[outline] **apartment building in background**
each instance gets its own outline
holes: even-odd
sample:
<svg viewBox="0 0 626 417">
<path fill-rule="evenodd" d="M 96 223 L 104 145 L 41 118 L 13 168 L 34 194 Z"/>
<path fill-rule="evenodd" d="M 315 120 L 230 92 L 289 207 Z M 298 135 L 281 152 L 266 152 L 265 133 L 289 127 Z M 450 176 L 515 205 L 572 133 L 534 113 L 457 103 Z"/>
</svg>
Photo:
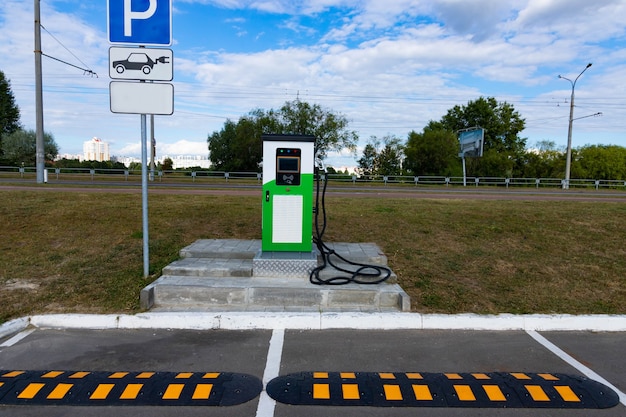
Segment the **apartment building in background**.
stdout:
<svg viewBox="0 0 626 417">
<path fill-rule="evenodd" d="M 90 161 L 110 161 L 109 144 L 96 137 L 95 137 L 88 141 L 83 143 L 83 160 Z"/>
</svg>

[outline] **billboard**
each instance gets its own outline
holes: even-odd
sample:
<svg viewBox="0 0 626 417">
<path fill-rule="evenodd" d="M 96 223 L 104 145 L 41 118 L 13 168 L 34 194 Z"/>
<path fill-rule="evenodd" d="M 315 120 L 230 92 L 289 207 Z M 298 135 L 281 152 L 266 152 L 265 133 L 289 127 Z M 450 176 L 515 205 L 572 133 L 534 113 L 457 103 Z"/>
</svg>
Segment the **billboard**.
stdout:
<svg viewBox="0 0 626 417">
<path fill-rule="evenodd" d="M 465 129 L 458 132 L 460 145 L 460 150 L 459 157 L 483 157 L 484 139 L 484 129 L 479 127 L 475 127 L 473 128 Z"/>
</svg>

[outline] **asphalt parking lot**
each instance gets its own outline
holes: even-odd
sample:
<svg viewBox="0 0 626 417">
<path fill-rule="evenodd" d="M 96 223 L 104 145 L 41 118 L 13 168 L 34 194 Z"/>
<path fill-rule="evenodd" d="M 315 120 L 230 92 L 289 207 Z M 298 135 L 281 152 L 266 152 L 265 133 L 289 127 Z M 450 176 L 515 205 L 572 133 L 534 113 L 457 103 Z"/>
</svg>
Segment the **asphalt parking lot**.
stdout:
<svg viewBox="0 0 626 417">
<path fill-rule="evenodd" d="M 210 330 L 124 329 L 100 330 L 31 328 L 0 340 L 0 415 L 13 416 L 226 416 L 363 416 L 537 416 L 626 416 L 623 394 L 617 405 L 606 409 L 582 408 L 578 388 L 562 388 L 560 397 L 544 387 L 547 398 L 538 397 L 531 409 L 508 396 L 528 390 L 526 398 L 536 399 L 530 387 L 550 385 L 568 386 L 566 375 L 585 380 L 581 366 L 591 370 L 622 393 L 626 391 L 626 362 L 623 355 L 626 338 L 625 332 L 557 332 L 430 330 Z M 298 392 L 293 403 L 275 402 L 262 389 L 276 383 L 277 377 L 290 378 L 287 388 L 273 386 L 279 392 Z M 425 390 L 431 401 L 403 403 L 412 385 L 416 397 L 426 385 L 418 380 L 437 379 Z M 554 344 L 565 353 L 565 359 L 537 339 Z M 520 387 L 503 387 L 502 378 Z M 224 403 L 210 402 L 219 396 Z M 367 384 L 379 385 L 370 391 Z M 379 398 L 371 395 L 381 389 Z"/>
</svg>

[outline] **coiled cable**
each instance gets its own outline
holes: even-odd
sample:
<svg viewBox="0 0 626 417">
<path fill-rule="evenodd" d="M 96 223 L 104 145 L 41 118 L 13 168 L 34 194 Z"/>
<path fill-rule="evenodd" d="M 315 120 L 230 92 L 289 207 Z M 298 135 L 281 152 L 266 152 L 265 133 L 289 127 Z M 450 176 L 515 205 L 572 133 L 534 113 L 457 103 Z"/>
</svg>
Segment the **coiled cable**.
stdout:
<svg viewBox="0 0 626 417">
<path fill-rule="evenodd" d="M 310 283 L 317 285 L 345 285 L 351 283 L 369 285 L 378 284 L 387 280 L 391 275 L 391 270 L 385 266 L 365 264 L 351 261 L 340 255 L 333 249 L 326 245 L 323 239 L 327 224 L 327 219 L 325 202 L 325 198 L 328 180 L 326 175 L 324 179 L 324 183 L 321 194 L 321 206 L 320 203 L 320 187 L 321 177 L 316 166 L 316 183 L 315 226 L 316 234 L 313 238 L 313 242 L 316 246 L 322 257 L 322 264 L 311 271 L 310 276 Z M 320 277 L 320 272 L 329 266 L 348 275 L 340 275 L 327 278 Z M 334 263 L 332 257 L 334 257 L 347 264 L 358 268 L 354 270 L 348 269 L 341 267 Z M 322 222 L 321 227 L 319 220 L 321 210 Z"/>
</svg>

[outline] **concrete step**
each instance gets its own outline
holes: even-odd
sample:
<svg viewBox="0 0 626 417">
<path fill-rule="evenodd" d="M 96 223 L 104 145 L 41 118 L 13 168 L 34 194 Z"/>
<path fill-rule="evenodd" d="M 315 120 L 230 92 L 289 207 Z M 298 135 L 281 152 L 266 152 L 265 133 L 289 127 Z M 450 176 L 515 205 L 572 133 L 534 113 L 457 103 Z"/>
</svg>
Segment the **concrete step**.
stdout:
<svg viewBox="0 0 626 417">
<path fill-rule="evenodd" d="M 207 258 L 184 258 L 174 261 L 163 269 L 162 274 L 164 275 L 202 277 L 241 277 L 264 276 L 259 273 L 254 273 L 253 266 L 253 260 L 247 259 L 229 259 Z M 319 273 L 320 279 L 325 280 L 336 277 L 344 277 L 349 278 L 353 275 L 343 271 L 355 271 L 360 267 L 342 262 L 332 262 L 340 270 L 329 265 Z M 391 274 L 386 283 L 397 283 L 397 275 L 391 270 Z M 296 274 L 303 278 L 308 278 L 310 270 L 304 274 Z M 377 280 L 376 278 L 358 277 L 365 281 Z M 367 269 L 363 272 L 372 273 L 377 271 L 371 269 Z M 279 277 L 278 274 L 273 277 Z"/>
<path fill-rule="evenodd" d="M 335 242 L 327 242 L 326 246 L 348 261 L 358 263 L 380 265 L 387 266 L 387 258 L 379 247 L 374 243 L 357 243 Z M 342 263 L 343 261 L 334 255 L 331 255 L 331 260 L 336 263 Z"/>
<path fill-rule="evenodd" d="M 410 311 L 410 298 L 397 283 L 397 276 L 393 272 L 387 281 L 373 285 L 349 283 L 344 285 L 314 285 L 309 280 L 309 272 L 323 261 L 316 249 L 309 253 L 289 252 L 261 252 L 261 240 L 213 239 L 202 239 L 180 250 L 181 258 L 163 269 L 163 276 L 143 289 L 140 298 L 142 308 L 173 311 L 220 311 L 388 311 Z M 327 245 L 347 260 L 362 264 L 387 265 L 387 258 L 375 243 L 332 243 Z M 349 278 L 352 274 L 337 270 L 329 266 L 319 273 L 322 280 L 340 276 Z M 348 264 L 331 255 L 333 263 L 343 269 L 354 271 L 359 267 Z"/>
<path fill-rule="evenodd" d="M 185 276 L 206 277 L 252 277 L 253 265 L 252 259 L 242 259 L 196 258 L 186 257 L 171 263 L 162 270 L 163 275 Z"/>
<path fill-rule="evenodd" d="M 213 259 L 217 258 L 228 259 L 252 259 L 260 253 L 261 249 L 261 240 L 219 239 L 201 239 L 180 250 L 180 256 L 183 258 L 209 258 Z M 326 245 L 340 255 L 350 261 L 360 263 L 380 265 L 387 265 L 387 258 L 375 243 L 356 243 L 334 242 L 327 242 Z M 319 257 L 319 253 L 315 247 L 314 251 Z"/>
<path fill-rule="evenodd" d="M 141 291 L 141 302 L 143 307 L 156 311 L 191 311 L 231 310 L 252 311 L 410 311 L 410 301 L 408 295 L 396 284 L 383 284 L 368 286 L 353 284 L 338 286 L 321 286 L 311 284 L 308 279 L 296 278 L 256 278 L 198 277 L 165 275 Z"/>
<path fill-rule="evenodd" d="M 253 259 L 261 249 L 261 240 L 222 239 L 201 239 L 180 250 L 180 256 L 184 258 L 211 258 L 234 259 Z"/>
</svg>

